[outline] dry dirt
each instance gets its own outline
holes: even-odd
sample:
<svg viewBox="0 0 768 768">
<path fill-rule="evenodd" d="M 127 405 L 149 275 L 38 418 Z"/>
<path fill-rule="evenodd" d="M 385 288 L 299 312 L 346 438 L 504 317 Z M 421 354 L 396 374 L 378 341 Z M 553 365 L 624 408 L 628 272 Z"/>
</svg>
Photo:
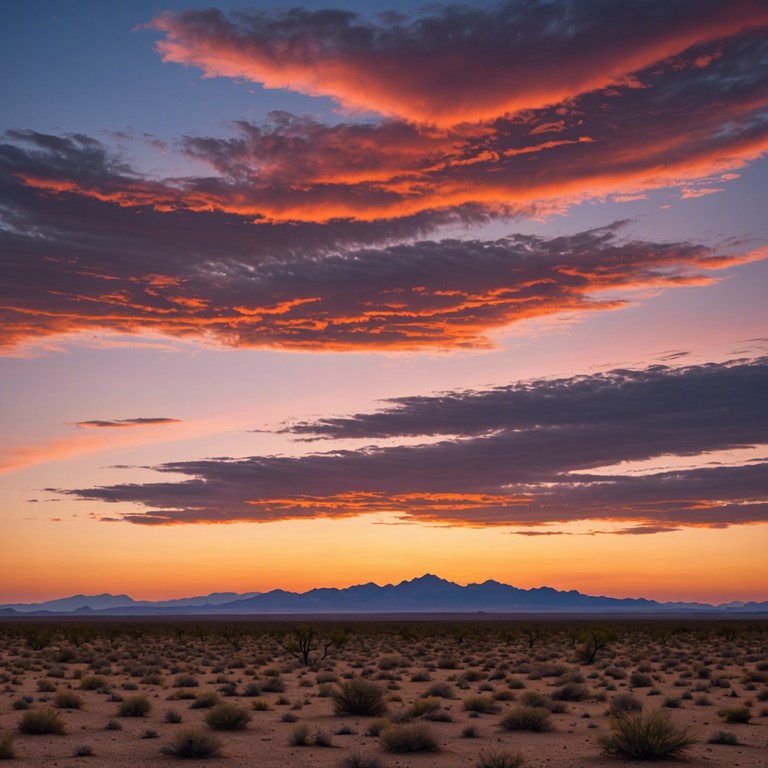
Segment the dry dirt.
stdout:
<svg viewBox="0 0 768 768">
<path fill-rule="evenodd" d="M 683 764 L 729 768 L 765 768 L 768 764 L 768 624 L 757 622 L 682 624 L 634 622 L 610 624 L 607 645 L 587 664 L 583 655 L 585 638 L 595 622 L 543 622 L 538 626 L 490 621 L 459 625 L 432 623 L 362 623 L 351 620 L 331 624 L 315 621 L 309 667 L 294 658 L 297 624 L 203 622 L 178 624 L 146 623 L 3 623 L 0 627 L 0 742 L 11 733 L 16 764 L 47 767 L 170 766 L 180 761 L 161 752 L 179 730 L 191 726 L 222 738 L 222 755 L 204 763 L 224 767 L 342 766 L 353 754 L 364 758 L 360 766 L 453 768 L 482 766 L 481 756 L 494 752 L 521 753 L 524 766 L 542 768 L 637 765 L 603 753 L 597 738 L 611 732 L 611 701 L 631 694 L 646 712 L 663 709 L 680 728 L 689 727 L 697 741 L 683 754 Z M 391 754 L 383 750 L 380 737 L 367 734 L 371 722 L 380 718 L 333 714 L 337 683 L 362 677 L 382 687 L 386 698 L 386 719 L 392 722 L 423 722 L 436 738 L 439 752 Z M 64 736 L 20 734 L 21 717 L 40 706 L 53 706 L 60 691 L 72 691 L 81 699 L 81 709 L 58 709 L 67 728 Z M 211 692 L 253 715 L 245 731 L 215 732 L 204 723 L 210 709 L 190 707 L 196 697 Z M 532 699 L 534 693 L 545 697 L 552 729 L 546 732 L 508 731 L 500 725 L 505 713 Z M 409 710 L 437 683 L 447 684 L 450 697 L 434 701 L 438 720 Z M 144 693 L 152 707 L 144 717 L 120 717 L 119 700 Z M 330 739 L 331 746 L 293 746 L 290 739 L 300 724 L 308 725 L 310 742 L 319 731 Z M 721 711 L 747 707 L 750 722 L 727 724 Z M 480 695 L 498 711 L 474 714 L 464 705 Z M 707 743 L 715 732 L 734 734 L 737 745 Z M 104 679 L 102 690 L 87 690 L 94 674 Z M 181 716 L 180 724 L 166 721 L 169 709 Z M 664 759 L 655 765 L 681 765 L 681 759 Z M 335 640 L 321 661 L 325 640 Z M 85 746 L 93 755 L 74 756 Z"/>
</svg>

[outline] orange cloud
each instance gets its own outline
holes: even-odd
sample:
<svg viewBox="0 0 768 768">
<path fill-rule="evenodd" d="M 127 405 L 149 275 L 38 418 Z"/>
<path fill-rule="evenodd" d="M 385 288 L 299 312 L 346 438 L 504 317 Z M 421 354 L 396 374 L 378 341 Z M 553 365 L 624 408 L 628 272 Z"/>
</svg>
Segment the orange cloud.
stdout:
<svg viewBox="0 0 768 768">
<path fill-rule="evenodd" d="M 595 90 L 635 83 L 632 74 L 696 46 L 767 25 L 768 11 L 758 0 L 734 0 L 726 5 L 716 2 L 653 3 L 636 10 L 604 0 L 582 5 L 560 2 L 536 5 L 505 2 L 492 9 L 457 5 L 398 20 L 395 24 L 377 23 L 351 12 L 292 9 L 287 11 L 239 13 L 229 18 L 217 10 L 164 13 L 154 18 L 148 27 L 165 35 L 156 45 L 163 61 L 201 68 L 205 77 L 245 78 L 271 88 L 289 89 L 312 95 L 328 95 L 352 110 L 366 109 L 419 122 L 445 126 L 478 121 L 558 103 Z M 705 69 L 716 57 L 707 51 L 694 57 L 691 66 Z"/>
</svg>

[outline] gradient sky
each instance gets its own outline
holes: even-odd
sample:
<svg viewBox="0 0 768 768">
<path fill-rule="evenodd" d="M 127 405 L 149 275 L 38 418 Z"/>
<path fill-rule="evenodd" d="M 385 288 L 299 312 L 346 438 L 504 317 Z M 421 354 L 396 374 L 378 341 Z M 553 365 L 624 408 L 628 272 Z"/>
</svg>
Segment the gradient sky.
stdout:
<svg viewBox="0 0 768 768">
<path fill-rule="evenodd" d="M 410 2 L 259 4 L 12 0 L 0 26 L 0 386 L 3 559 L 0 565 L 0 602 L 42 600 L 74 593 L 127 593 L 137 598 L 399 581 L 429 572 L 463 583 L 491 578 L 525 588 L 545 585 L 597 594 L 708 601 L 768 600 L 768 215 L 768 4 L 763 0 L 533 0 L 420 6 Z"/>
</svg>

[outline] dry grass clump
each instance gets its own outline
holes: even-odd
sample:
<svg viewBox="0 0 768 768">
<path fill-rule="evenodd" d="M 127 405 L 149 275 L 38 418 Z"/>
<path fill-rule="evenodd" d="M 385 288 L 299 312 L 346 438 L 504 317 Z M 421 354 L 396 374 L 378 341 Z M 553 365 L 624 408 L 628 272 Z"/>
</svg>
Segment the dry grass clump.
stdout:
<svg viewBox="0 0 768 768">
<path fill-rule="evenodd" d="M 109 683 L 106 677 L 99 675 L 85 675 L 80 680 L 80 688 L 83 690 L 93 690 L 105 692 L 109 689 Z"/>
<path fill-rule="evenodd" d="M 209 709 L 221 703 L 221 698 L 218 693 L 211 691 L 200 693 L 190 705 L 190 709 Z"/>
<path fill-rule="evenodd" d="M 65 724 L 63 719 L 60 714 L 50 707 L 39 707 L 38 709 L 26 712 L 19 722 L 18 728 L 21 733 L 31 735 L 63 735 L 66 731 Z"/>
<path fill-rule="evenodd" d="M 399 725 L 384 729 L 381 735 L 381 746 L 384 751 L 395 754 L 402 754 L 418 752 L 437 752 L 440 748 L 436 738 L 431 729 L 425 723 L 415 723 L 411 724 Z"/>
<path fill-rule="evenodd" d="M 649 713 L 631 714 L 614 718 L 610 723 L 611 733 L 598 739 L 603 750 L 608 754 L 628 759 L 651 760 L 674 756 L 679 754 L 696 742 L 689 729 L 676 726 L 662 709 Z"/>
<path fill-rule="evenodd" d="M 351 754 L 342 759 L 337 768 L 384 768 L 384 764 L 375 756 L 365 756 L 357 754 Z"/>
<path fill-rule="evenodd" d="M 712 744 L 722 745 L 737 746 L 741 744 L 736 734 L 726 731 L 716 731 L 711 735 L 707 741 L 707 743 Z"/>
<path fill-rule="evenodd" d="M 468 711 L 484 714 L 492 714 L 499 711 L 500 707 L 496 700 L 491 696 L 485 695 L 479 695 L 464 699 L 463 704 L 463 710 Z"/>
<path fill-rule="evenodd" d="M 358 677 L 339 683 L 338 690 L 334 691 L 333 696 L 335 713 L 339 715 L 380 716 L 386 711 L 385 696 L 384 690 L 378 685 L 363 678 Z"/>
<path fill-rule="evenodd" d="M 139 694 L 127 698 L 120 702 L 118 708 L 118 715 L 122 717 L 142 717 L 148 714 L 151 709 L 151 704 L 148 698 L 144 694 Z"/>
<path fill-rule="evenodd" d="M 719 711 L 718 714 L 726 723 L 733 724 L 745 724 L 749 722 L 751 718 L 751 714 L 750 709 L 746 706 L 740 706 L 736 707 L 730 707 Z"/>
<path fill-rule="evenodd" d="M 552 729 L 552 725 L 550 719 L 550 710 L 543 707 L 534 707 L 522 705 L 510 710 L 502 719 L 500 724 L 507 730 L 513 731 L 520 730 L 536 732 L 545 732 Z"/>
<path fill-rule="evenodd" d="M 61 709 L 79 710 L 82 706 L 82 700 L 73 690 L 61 690 L 55 695 L 53 704 L 56 708 Z"/>
<path fill-rule="evenodd" d="M 205 718 L 206 724 L 215 730 L 230 731 L 245 730 L 252 717 L 249 711 L 244 708 L 233 704 L 225 703 L 214 706 L 207 714 Z"/>
<path fill-rule="evenodd" d="M 497 751 L 481 751 L 475 764 L 475 768 L 520 768 L 524 762 L 523 756 L 518 752 L 513 753 L 505 750 Z"/>
<path fill-rule="evenodd" d="M 643 709 L 643 705 L 641 701 L 631 694 L 627 693 L 622 693 L 615 696 L 610 700 L 609 709 L 609 714 L 619 715 L 634 712 L 639 712 Z"/>
<path fill-rule="evenodd" d="M 203 759 L 216 757 L 220 754 L 222 743 L 217 737 L 198 729 L 185 729 L 178 732 L 170 744 L 162 747 L 161 752 L 167 755 L 183 759 Z"/>
<path fill-rule="evenodd" d="M 6 760 L 15 759 L 17 756 L 13 743 L 13 735 L 9 733 L 0 738 L 0 760 Z"/>
</svg>

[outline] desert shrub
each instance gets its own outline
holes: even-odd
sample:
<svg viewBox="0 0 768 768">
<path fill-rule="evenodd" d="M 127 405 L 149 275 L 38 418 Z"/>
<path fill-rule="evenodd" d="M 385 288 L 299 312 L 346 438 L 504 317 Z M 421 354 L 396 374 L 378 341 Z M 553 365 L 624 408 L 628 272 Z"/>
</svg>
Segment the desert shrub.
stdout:
<svg viewBox="0 0 768 768">
<path fill-rule="evenodd" d="M 148 673 L 141 678 L 141 683 L 144 685 L 151 685 L 158 686 L 163 685 L 163 677 L 158 673 Z"/>
<path fill-rule="evenodd" d="M 467 697 L 463 702 L 463 709 L 466 711 L 476 712 L 484 714 L 491 714 L 499 711 L 500 707 L 494 698 L 490 696 L 480 696 Z"/>
<path fill-rule="evenodd" d="M 38 692 L 43 693 L 52 693 L 56 691 L 56 687 L 53 683 L 48 680 L 43 679 L 38 681 L 37 688 Z"/>
<path fill-rule="evenodd" d="M 283 693 L 285 690 L 285 682 L 278 676 L 271 676 L 262 686 L 262 692 L 279 693 Z"/>
<path fill-rule="evenodd" d="M 339 768 L 384 768 L 383 764 L 376 756 L 364 756 L 356 754 L 352 754 L 343 758 L 339 764 Z"/>
<path fill-rule="evenodd" d="M 8 760 L 17 758 L 13 743 L 13 734 L 6 734 L 0 738 L 0 760 Z"/>
<path fill-rule="evenodd" d="M 638 712 L 642 710 L 643 706 L 641 701 L 631 694 L 627 693 L 623 693 L 615 696 L 611 699 L 609 706 L 609 712 L 612 714 L 621 714 L 633 712 Z"/>
<path fill-rule="evenodd" d="M 190 705 L 190 709 L 209 709 L 221 703 L 221 699 L 217 692 L 207 691 L 209 692 L 204 692 L 198 695 Z"/>
<path fill-rule="evenodd" d="M 111 719 L 107 723 L 104 730 L 117 731 L 122 730 L 122 725 L 118 721 Z"/>
<path fill-rule="evenodd" d="M 384 751 L 395 754 L 402 754 L 418 752 L 434 752 L 439 751 L 439 745 L 436 738 L 430 728 L 423 723 L 414 723 L 412 724 L 400 725 L 385 729 L 381 735 L 381 745 Z"/>
<path fill-rule="evenodd" d="M 463 728 L 461 735 L 462 738 L 478 738 L 478 730 L 476 726 L 472 725 L 468 725 Z"/>
<path fill-rule="evenodd" d="M 271 708 L 269 704 L 266 700 L 261 699 L 257 699 L 252 702 L 252 709 L 255 711 L 269 711 Z"/>
<path fill-rule="evenodd" d="M 746 706 L 740 706 L 738 707 L 731 707 L 719 711 L 718 714 L 725 722 L 731 724 L 748 723 L 751 718 L 751 714 L 750 709 Z"/>
<path fill-rule="evenodd" d="M 427 689 L 423 695 L 426 698 L 434 697 L 452 699 L 454 696 L 454 691 L 451 685 L 445 682 L 436 682 Z"/>
<path fill-rule="evenodd" d="M 640 672 L 633 672 L 630 678 L 630 685 L 635 688 L 646 687 L 652 687 L 652 679 L 650 675 Z"/>
<path fill-rule="evenodd" d="M 441 704 L 440 700 L 435 698 L 422 698 L 413 702 L 406 712 L 406 719 L 414 719 L 422 717 L 426 717 L 440 710 Z"/>
<path fill-rule="evenodd" d="M 205 718 L 206 724 L 215 730 L 228 731 L 244 730 L 247 726 L 251 719 L 251 715 L 249 711 L 242 707 L 232 704 L 226 703 L 214 706 L 207 714 Z"/>
<path fill-rule="evenodd" d="M 291 733 L 289 737 L 289 745 L 300 747 L 303 746 L 311 746 L 312 742 L 309 733 L 309 726 L 303 723 L 296 726 Z"/>
<path fill-rule="evenodd" d="M 243 696 L 250 697 L 255 697 L 261 695 L 261 689 L 260 685 L 254 682 L 248 682 L 244 687 L 243 692 Z"/>
<path fill-rule="evenodd" d="M 182 718 L 181 714 L 174 710 L 167 710 L 164 719 L 166 723 L 175 724 L 182 722 Z"/>
<path fill-rule="evenodd" d="M 47 734 L 62 735 L 66 732 L 65 724 L 63 719 L 60 714 L 53 709 L 48 707 L 41 707 L 35 710 L 26 712 L 22 717 L 18 726 L 20 732 L 24 734 L 35 735 L 43 735 Z"/>
<path fill-rule="evenodd" d="M 105 677 L 98 675 L 85 675 L 80 680 L 80 688 L 83 690 L 89 690 L 106 691 L 109 687 L 108 681 Z"/>
<path fill-rule="evenodd" d="M 174 679 L 173 687 L 180 688 L 199 687 L 199 680 L 192 675 L 188 674 L 180 674 Z"/>
<path fill-rule="evenodd" d="M 707 743 L 714 744 L 736 746 L 741 744 L 738 738 L 734 733 L 726 731 L 716 731 L 711 735 L 707 741 Z"/>
<path fill-rule="evenodd" d="M 581 701 L 588 697 L 588 693 L 587 689 L 583 684 L 572 682 L 564 685 L 560 688 L 552 692 L 551 698 L 556 701 Z"/>
<path fill-rule="evenodd" d="M 388 720 L 384 719 L 378 719 L 370 722 L 365 733 L 366 736 L 378 737 L 387 728 L 392 727 L 392 723 Z"/>
<path fill-rule="evenodd" d="M 151 709 L 151 704 L 148 698 L 143 693 L 125 698 L 118 706 L 118 715 L 122 717 L 142 717 L 148 714 Z"/>
<path fill-rule="evenodd" d="M 83 744 L 85 745 L 80 745 L 74 749 L 73 754 L 74 757 L 86 757 L 94 755 L 94 751 L 91 745 Z"/>
<path fill-rule="evenodd" d="M 610 723 L 611 733 L 600 738 L 599 742 L 603 750 L 608 754 L 628 759 L 653 760 L 677 755 L 696 742 L 688 728 L 680 728 L 673 723 L 666 712 L 660 709 L 650 713 L 631 714 L 615 718 Z"/>
<path fill-rule="evenodd" d="M 215 757 L 220 754 L 221 742 L 217 737 L 199 729 L 185 729 L 178 732 L 170 744 L 163 747 L 160 751 L 164 754 L 183 759 L 202 759 Z"/>
<path fill-rule="evenodd" d="M 519 752 L 514 753 L 504 750 L 496 751 L 481 751 L 475 764 L 475 768 L 519 768 L 524 764 L 524 759 Z"/>
<path fill-rule="evenodd" d="M 157 731 L 153 729 L 147 729 L 142 732 L 141 737 L 143 739 L 150 739 L 159 738 L 159 735 Z"/>
<path fill-rule="evenodd" d="M 386 709 L 383 689 L 378 685 L 363 678 L 355 678 L 340 683 L 338 688 L 333 695 L 335 713 L 362 716 L 378 716 L 384 713 Z"/>
<path fill-rule="evenodd" d="M 31 709 L 32 704 L 29 699 L 33 697 L 23 697 L 14 701 L 11 706 L 13 710 L 18 711 L 23 711 Z"/>
<path fill-rule="evenodd" d="M 503 718 L 501 722 L 502 727 L 510 731 L 520 730 L 538 732 L 543 732 L 551 730 L 552 726 L 550 720 L 550 710 L 543 707 L 517 706 L 509 711 Z"/>
<path fill-rule="evenodd" d="M 325 731 L 321 729 L 317 729 L 315 733 L 313 742 L 314 746 L 319 747 L 333 747 L 332 739 L 330 735 Z"/>
<path fill-rule="evenodd" d="M 53 703 L 56 708 L 63 709 L 80 709 L 82 706 L 82 700 L 73 690 L 62 690 L 57 693 Z"/>
<path fill-rule="evenodd" d="M 664 700 L 664 707 L 669 708 L 679 708 L 681 703 L 681 699 L 677 697 L 666 696 Z"/>
</svg>

